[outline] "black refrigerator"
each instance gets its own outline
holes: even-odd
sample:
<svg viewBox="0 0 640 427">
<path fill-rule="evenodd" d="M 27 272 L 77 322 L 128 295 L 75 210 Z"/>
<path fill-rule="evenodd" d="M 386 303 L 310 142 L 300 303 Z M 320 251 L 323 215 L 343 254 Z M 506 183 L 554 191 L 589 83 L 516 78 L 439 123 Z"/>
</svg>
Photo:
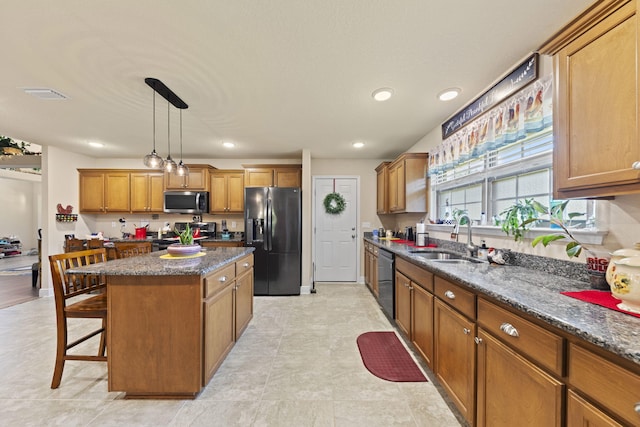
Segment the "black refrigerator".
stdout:
<svg viewBox="0 0 640 427">
<path fill-rule="evenodd" d="M 297 188 L 271 187 L 251 187 L 245 189 L 245 246 L 254 247 L 254 295 L 300 295 L 301 281 L 301 190 Z"/>
</svg>

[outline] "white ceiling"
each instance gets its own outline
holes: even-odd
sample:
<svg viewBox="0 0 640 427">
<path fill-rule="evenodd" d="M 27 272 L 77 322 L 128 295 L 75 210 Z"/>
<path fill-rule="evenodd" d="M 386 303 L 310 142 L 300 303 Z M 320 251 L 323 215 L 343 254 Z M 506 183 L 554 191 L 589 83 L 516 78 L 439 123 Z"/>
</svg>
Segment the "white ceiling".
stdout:
<svg viewBox="0 0 640 427">
<path fill-rule="evenodd" d="M 42 145 L 51 145 L 87 155 L 114 158 L 140 158 L 152 149 L 153 90 L 143 82 L 146 76 L 160 79 L 190 106 L 183 113 L 184 158 L 299 158 L 303 148 L 310 149 L 312 158 L 392 158 L 405 151 L 540 45 L 594 0 L 452 0 L 224 0 L 60 0 L 54 1 L 2 0 L 0 95 L 0 134 Z M 160 155 L 167 156 L 167 101 L 156 97 L 156 145 Z M 25 93 L 22 88 L 51 88 L 70 97 L 66 100 L 41 100 Z M 179 159 L 179 111 L 171 106 L 171 153 Z M 451 85 L 463 88 L 462 97 L 446 103 L 436 100 L 437 93 Z M 376 88 L 392 87 L 396 95 L 386 102 L 375 102 L 370 95 Z M 86 145 L 90 140 L 105 144 L 99 151 Z M 354 141 L 365 141 L 365 148 L 356 151 L 351 145 Z M 221 147 L 222 140 L 236 143 L 232 151 Z"/>
</svg>

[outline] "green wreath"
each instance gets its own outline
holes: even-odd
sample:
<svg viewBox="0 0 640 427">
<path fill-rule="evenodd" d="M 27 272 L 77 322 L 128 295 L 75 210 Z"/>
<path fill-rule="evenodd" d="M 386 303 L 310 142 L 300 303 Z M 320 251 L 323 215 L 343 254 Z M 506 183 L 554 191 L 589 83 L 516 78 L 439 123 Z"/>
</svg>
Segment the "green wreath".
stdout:
<svg viewBox="0 0 640 427">
<path fill-rule="evenodd" d="M 345 209 L 346 205 L 346 200 L 338 193 L 334 192 L 328 194 L 324 199 L 323 203 L 326 213 L 334 215 L 342 213 Z"/>
</svg>

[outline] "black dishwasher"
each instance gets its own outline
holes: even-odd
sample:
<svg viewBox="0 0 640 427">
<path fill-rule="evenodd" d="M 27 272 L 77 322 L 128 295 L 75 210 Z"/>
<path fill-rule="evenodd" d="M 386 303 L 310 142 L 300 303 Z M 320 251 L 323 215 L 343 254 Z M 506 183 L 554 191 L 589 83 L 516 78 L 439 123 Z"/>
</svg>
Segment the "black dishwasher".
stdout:
<svg viewBox="0 0 640 427">
<path fill-rule="evenodd" d="M 395 308 L 394 265 L 394 255 L 393 253 L 383 249 L 379 249 L 378 254 L 378 293 L 379 291 L 378 302 L 389 319 L 393 321 L 395 314 Z"/>
</svg>

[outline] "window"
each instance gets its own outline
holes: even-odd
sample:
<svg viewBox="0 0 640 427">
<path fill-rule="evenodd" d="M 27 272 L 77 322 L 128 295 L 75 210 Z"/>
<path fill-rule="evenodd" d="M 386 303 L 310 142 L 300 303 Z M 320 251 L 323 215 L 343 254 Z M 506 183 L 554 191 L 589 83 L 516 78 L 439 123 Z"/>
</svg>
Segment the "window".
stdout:
<svg viewBox="0 0 640 427">
<path fill-rule="evenodd" d="M 505 209 L 522 200 L 532 199 L 548 207 L 559 202 L 552 200 L 552 158 L 553 138 L 551 128 L 545 130 L 522 140 L 488 152 L 479 157 L 462 163 L 451 169 L 431 175 L 431 184 L 433 203 L 436 207 L 434 220 L 439 223 L 450 223 L 456 210 L 466 211 L 471 219 L 480 223 L 484 212 L 488 225 L 496 225 L 496 220 Z M 595 218 L 595 201 L 573 200 L 568 205 L 566 211 L 585 213 L 572 221 L 574 225 L 582 223 L 593 222 Z M 544 221 L 540 226 L 549 226 Z"/>
</svg>

